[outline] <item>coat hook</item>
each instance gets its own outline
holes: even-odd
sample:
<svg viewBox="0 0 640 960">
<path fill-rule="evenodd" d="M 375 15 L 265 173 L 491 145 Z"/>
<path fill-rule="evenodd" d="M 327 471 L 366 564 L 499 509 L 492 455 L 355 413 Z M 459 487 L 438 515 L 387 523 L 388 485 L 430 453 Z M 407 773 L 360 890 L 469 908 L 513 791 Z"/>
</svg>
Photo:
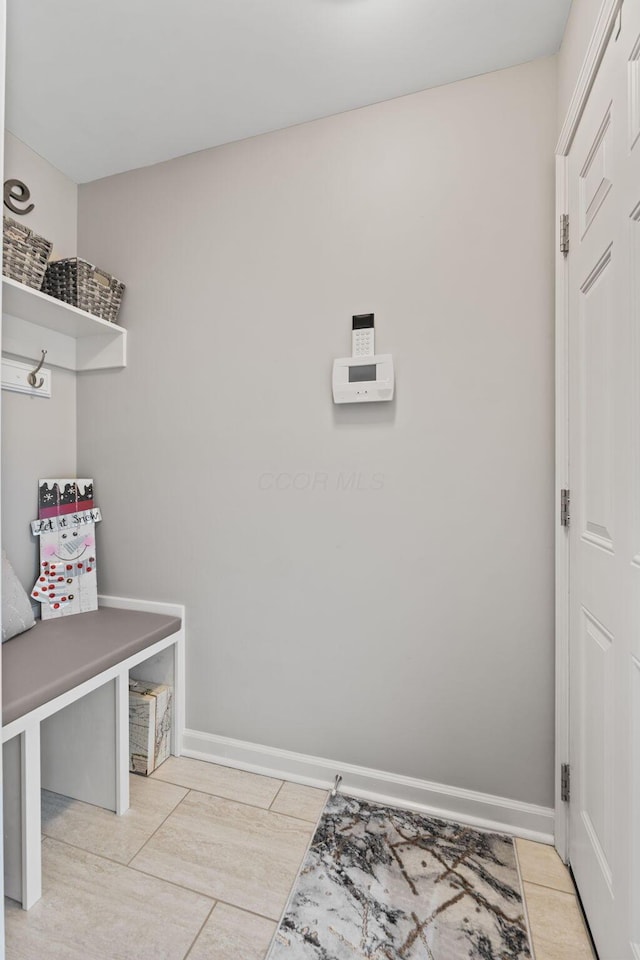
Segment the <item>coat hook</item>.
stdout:
<svg viewBox="0 0 640 960">
<path fill-rule="evenodd" d="M 28 382 L 33 388 L 38 389 L 42 387 L 44 383 L 44 378 L 40 378 L 38 383 L 36 375 L 37 375 L 44 363 L 47 352 L 46 350 L 42 350 L 42 356 L 36 368 L 28 374 L 27 378 Z"/>
</svg>

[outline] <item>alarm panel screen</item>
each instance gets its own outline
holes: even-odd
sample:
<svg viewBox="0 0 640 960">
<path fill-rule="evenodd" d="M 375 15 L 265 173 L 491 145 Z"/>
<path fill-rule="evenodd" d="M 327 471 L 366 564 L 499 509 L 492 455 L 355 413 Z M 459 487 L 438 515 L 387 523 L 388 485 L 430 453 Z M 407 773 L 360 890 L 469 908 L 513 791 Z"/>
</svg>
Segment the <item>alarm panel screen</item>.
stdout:
<svg viewBox="0 0 640 960">
<path fill-rule="evenodd" d="M 351 383 L 376 381 L 376 364 L 368 364 L 364 365 L 349 365 L 349 382 Z"/>
</svg>

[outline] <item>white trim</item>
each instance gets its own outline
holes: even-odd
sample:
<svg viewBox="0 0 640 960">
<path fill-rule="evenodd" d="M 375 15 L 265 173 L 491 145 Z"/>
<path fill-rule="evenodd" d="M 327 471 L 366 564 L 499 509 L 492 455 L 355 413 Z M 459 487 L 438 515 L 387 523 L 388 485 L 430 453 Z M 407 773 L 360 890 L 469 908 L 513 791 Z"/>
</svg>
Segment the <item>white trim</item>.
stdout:
<svg viewBox="0 0 640 960">
<path fill-rule="evenodd" d="M 0 125 L 4 131 L 5 124 L 6 52 L 6 0 L 0 0 Z M 0 842 L 0 902 L 4 903 L 4 894 L 5 890 L 4 881 L 5 864 L 4 843 Z M 0 911 L 0 960 L 5 960 L 5 934 L 4 911 Z M 2 765 L 0 765 L 0 822 L 4 822 L 3 797 L 3 784 Z M 0 141 L 0 168 L 3 173 L 2 179 L 4 182 L 4 136 Z M 0 346 L 2 342 L 2 292 L 0 283 Z M 2 704 L 1 663 L 0 656 L 0 717 Z M 0 398 L 0 411 L 3 403 Z"/>
<path fill-rule="evenodd" d="M 559 212 L 556 221 L 556 312 L 555 355 L 556 402 L 555 411 L 556 451 L 556 502 L 555 531 L 556 595 L 555 613 L 556 635 L 555 666 L 555 846 L 561 858 L 566 862 L 568 858 L 568 805 L 561 800 L 561 764 L 569 761 L 569 530 L 560 525 L 560 489 L 570 488 L 568 414 L 569 407 L 568 386 L 568 348 L 569 292 L 567 259 L 560 251 L 560 213 L 568 211 L 568 157 L 556 156 L 556 207 Z"/>
<path fill-rule="evenodd" d="M 40 899 L 42 891 L 41 866 L 41 778 L 40 751 L 40 725 L 35 723 L 25 729 L 21 737 L 21 791 L 22 841 L 22 869 L 21 884 L 23 909 L 28 910 Z"/>
<path fill-rule="evenodd" d="M 130 752 L 129 727 L 129 674 L 121 672 L 115 677 L 115 722 L 116 756 L 129 758 Z M 129 809 L 130 800 L 129 785 L 129 764 L 117 763 L 116 768 L 115 813 L 121 815 Z"/>
<path fill-rule="evenodd" d="M 569 106 L 555 151 L 557 156 L 567 156 L 591 90 L 608 42 L 614 27 L 617 14 L 623 0 L 603 0 L 601 8 Z"/>
<path fill-rule="evenodd" d="M 332 786 L 337 772 L 343 776 L 342 788 L 346 793 L 365 799 L 401 807 L 549 844 L 553 844 L 554 812 L 549 808 L 451 786 L 280 749 L 186 729 L 183 740 L 183 755 L 280 779 L 284 779 L 326 789 Z"/>
<path fill-rule="evenodd" d="M 184 627 L 185 608 L 182 604 L 171 602 L 164 602 L 152 600 L 145 600 L 104 595 L 98 595 L 99 606 L 155 613 L 181 618 Z"/>
</svg>

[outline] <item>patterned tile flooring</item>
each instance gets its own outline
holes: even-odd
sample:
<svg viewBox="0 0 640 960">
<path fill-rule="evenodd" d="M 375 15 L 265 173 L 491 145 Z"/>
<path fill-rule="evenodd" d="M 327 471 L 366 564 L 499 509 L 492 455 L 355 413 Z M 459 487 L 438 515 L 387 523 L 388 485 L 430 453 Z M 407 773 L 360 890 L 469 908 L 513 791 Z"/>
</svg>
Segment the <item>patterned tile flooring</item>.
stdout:
<svg viewBox="0 0 640 960">
<path fill-rule="evenodd" d="M 186 758 L 170 758 L 151 778 L 131 777 L 131 808 L 123 817 L 50 793 L 43 793 L 43 899 L 26 913 L 14 901 L 6 900 L 6 960 L 186 960 L 263 960 L 326 799 L 326 792 Z M 569 874 L 552 847 L 520 840 L 516 842 L 536 960 L 592 960 L 592 954 Z"/>
</svg>

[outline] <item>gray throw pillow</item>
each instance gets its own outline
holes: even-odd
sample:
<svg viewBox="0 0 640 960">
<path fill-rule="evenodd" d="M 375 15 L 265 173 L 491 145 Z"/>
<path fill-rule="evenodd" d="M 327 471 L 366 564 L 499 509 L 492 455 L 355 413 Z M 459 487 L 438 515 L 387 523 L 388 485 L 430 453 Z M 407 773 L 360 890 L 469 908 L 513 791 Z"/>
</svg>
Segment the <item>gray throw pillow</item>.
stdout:
<svg viewBox="0 0 640 960">
<path fill-rule="evenodd" d="M 35 621 L 30 601 L 24 589 L 20 583 L 3 549 L 2 554 L 2 643 L 34 626 Z"/>
</svg>

